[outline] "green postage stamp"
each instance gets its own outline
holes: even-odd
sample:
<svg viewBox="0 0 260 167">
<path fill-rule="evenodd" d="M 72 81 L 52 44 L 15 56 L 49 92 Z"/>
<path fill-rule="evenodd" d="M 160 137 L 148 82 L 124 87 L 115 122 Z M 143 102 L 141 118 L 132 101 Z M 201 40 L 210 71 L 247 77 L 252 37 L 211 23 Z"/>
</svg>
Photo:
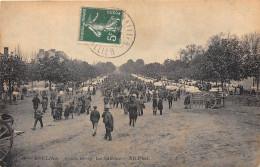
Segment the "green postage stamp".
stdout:
<svg viewBox="0 0 260 167">
<path fill-rule="evenodd" d="M 110 44 L 121 44 L 122 30 L 123 14 L 124 14 L 123 10 L 109 9 L 94 8 L 86 7 L 82 7 L 81 14 L 79 41 L 82 42 L 92 42 Z"/>
<path fill-rule="evenodd" d="M 99 56 L 107 58 L 115 58 L 123 55 L 128 52 L 133 45 L 136 36 L 136 32 L 134 23 L 132 19 L 128 13 L 124 10 L 118 9 L 110 9 L 87 7 L 81 7 L 81 13 L 79 31 L 79 37 L 78 39 L 80 43 L 86 44 L 93 53 Z"/>
</svg>

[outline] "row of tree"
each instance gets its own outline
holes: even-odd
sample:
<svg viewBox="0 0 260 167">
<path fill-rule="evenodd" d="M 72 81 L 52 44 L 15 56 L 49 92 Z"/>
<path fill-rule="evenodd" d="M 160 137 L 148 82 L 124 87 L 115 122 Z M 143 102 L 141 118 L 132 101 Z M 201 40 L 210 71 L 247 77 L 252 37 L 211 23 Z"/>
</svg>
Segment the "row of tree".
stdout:
<svg viewBox="0 0 260 167">
<path fill-rule="evenodd" d="M 18 88 L 22 83 L 27 83 L 35 81 L 49 81 L 50 89 L 52 83 L 63 83 L 65 84 L 71 82 L 76 83 L 80 83 L 92 78 L 110 73 L 116 70 L 116 68 L 114 64 L 110 62 L 105 63 L 101 62 L 94 65 L 88 64 L 87 62 L 78 60 L 71 60 L 65 57 L 58 54 L 50 56 L 47 52 L 43 56 L 37 57 L 29 62 L 22 60 L 22 56 L 18 55 L 14 55 L 13 53 L 7 55 L 3 54 L 0 55 L 1 70 L 0 77 L 0 93 L 3 89 L 4 82 L 5 83 L 10 86 L 7 86 L 10 88 L 17 84 Z"/>
<path fill-rule="evenodd" d="M 235 35 L 221 33 L 211 37 L 208 41 L 206 47 L 199 46 L 194 44 L 188 45 L 183 49 L 180 50 L 178 60 L 166 59 L 163 64 L 157 63 L 144 64 L 144 61 L 139 59 L 135 62 L 132 60 L 128 60 L 128 62 L 120 66 L 120 70 L 124 72 L 135 73 L 159 79 L 165 76 L 169 79 L 179 81 L 177 80 L 186 78 L 203 81 L 209 81 L 225 83 L 233 80 L 238 81 L 250 77 L 254 77 L 259 85 L 260 69 L 260 34 L 258 33 L 246 34 L 239 38 Z"/>
</svg>

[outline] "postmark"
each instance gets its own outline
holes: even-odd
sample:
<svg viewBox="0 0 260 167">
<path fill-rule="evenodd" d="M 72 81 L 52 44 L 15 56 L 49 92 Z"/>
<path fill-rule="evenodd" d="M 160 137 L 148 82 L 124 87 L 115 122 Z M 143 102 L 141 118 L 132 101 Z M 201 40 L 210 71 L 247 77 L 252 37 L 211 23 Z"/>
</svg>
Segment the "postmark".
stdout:
<svg viewBox="0 0 260 167">
<path fill-rule="evenodd" d="M 124 55 L 132 46 L 135 40 L 136 34 L 135 26 L 133 21 L 129 15 L 125 11 L 117 9 L 110 9 L 96 8 L 82 7 L 81 11 L 81 15 L 79 35 L 79 42 L 82 43 L 87 44 L 92 52 L 99 56 L 109 58 L 115 58 Z"/>
</svg>

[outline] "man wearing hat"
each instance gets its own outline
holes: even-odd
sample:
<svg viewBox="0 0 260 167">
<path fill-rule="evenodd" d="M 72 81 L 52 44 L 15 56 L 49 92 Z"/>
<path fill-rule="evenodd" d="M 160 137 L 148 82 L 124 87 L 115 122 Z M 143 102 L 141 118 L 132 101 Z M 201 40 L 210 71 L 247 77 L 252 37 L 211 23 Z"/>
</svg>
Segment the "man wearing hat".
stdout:
<svg viewBox="0 0 260 167">
<path fill-rule="evenodd" d="M 97 135 L 96 134 L 98 123 L 98 122 L 100 118 L 100 114 L 98 110 L 97 112 L 97 106 L 92 107 L 95 109 L 93 111 L 92 109 L 90 116 L 90 120 L 92 123 L 94 131 L 93 136 Z"/>
<path fill-rule="evenodd" d="M 172 106 L 173 96 L 171 92 L 170 92 L 167 97 L 169 106 L 169 110 Z"/>
<path fill-rule="evenodd" d="M 104 113 L 102 115 L 103 121 L 105 125 L 106 131 L 106 133 L 104 139 L 107 139 L 109 136 L 109 141 L 113 141 L 112 140 L 111 132 L 113 131 L 113 125 L 114 127 L 113 121 L 113 117 L 111 113 L 109 112 L 109 108 L 107 107 L 104 108 Z"/>
<path fill-rule="evenodd" d="M 36 112 L 40 103 L 40 99 L 38 98 L 38 94 L 36 94 L 32 101 L 33 103 L 33 107 L 35 111 L 34 114 L 34 119 L 36 116 Z"/>
<path fill-rule="evenodd" d="M 134 123 L 136 122 L 138 114 L 137 113 L 137 106 L 135 102 L 135 96 L 131 96 L 130 98 L 130 102 L 128 104 L 129 118 L 129 125 L 130 127 L 133 122 L 133 126 L 134 128 Z"/>
<path fill-rule="evenodd" d="M 41 125 L 41 128 L 43 128 L 43 121 L 42 123 L 43 112 L 41 110 L 37 110 L 35 114 L 35 120 L 34 125 L 32 129 L 33 130 L 37 129 L 36 128 L 37 122 L 39 121 Z"/>
</svg>

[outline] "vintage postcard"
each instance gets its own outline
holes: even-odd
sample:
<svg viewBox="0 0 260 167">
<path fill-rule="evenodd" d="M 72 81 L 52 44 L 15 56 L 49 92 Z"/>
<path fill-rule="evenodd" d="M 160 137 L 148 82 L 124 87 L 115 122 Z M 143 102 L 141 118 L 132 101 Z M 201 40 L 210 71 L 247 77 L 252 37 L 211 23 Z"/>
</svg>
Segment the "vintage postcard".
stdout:
<svg viewBox="0 0 260 167">
<path fill-rule="evenodd" d="M 101 1 L 91 0 L 87 1 L 0 1 L 0 167 L 118 167 L 164 167 L 260 167 L 260 11 L 260 0 L 177 0 L 167 1 L 157 0 L 115 1 L 111 0 Z"/>
</svg>

